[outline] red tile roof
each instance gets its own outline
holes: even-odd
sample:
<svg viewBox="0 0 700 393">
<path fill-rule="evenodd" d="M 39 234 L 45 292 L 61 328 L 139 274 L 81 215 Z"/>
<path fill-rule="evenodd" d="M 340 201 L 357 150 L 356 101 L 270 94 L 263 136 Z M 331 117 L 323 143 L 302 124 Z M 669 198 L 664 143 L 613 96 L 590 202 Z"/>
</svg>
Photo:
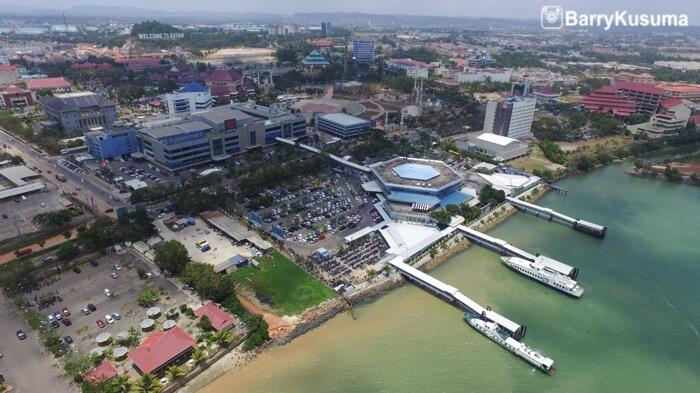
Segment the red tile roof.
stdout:
<svg viewBox="0 0 700 393">
<path fill-rule="evenodd" d="M 241 77 L 240 74 L 234 70 L 215 70 L 208 75 L 204 80 L 211 81 L 236 81 L 242 78 Z"/>
<path fill-rule="evenodd" d="M 677 105 L 682 104 L 682 100 L 681 99 L 670 97 L 672 98 L 667 98 L 662 101 L 661 104 L 662 108 L 667 109 Z"/>
<path fill-rule="evenodd" d="M 632 91 L 652 94 L 657 95 L 661 95 L 663 91 L 659 88 L 650 84 L 633 82 L 627 81 L 616 81 L 615 86 L 617 90 L 627 90 Z"/>
<path fill-rule="evenodd" d="M 62 77 L 53 77 L 51 78 L 46 78 L 28 79 L 27 84 L 29 90 L 38 90 L 46 88 L 54 90 L 55 89 L 68 89 L 72 85 Z"/>
<path fill-rule="evenodd" d="M 98 383 L 106 381 L 116 376 L 118 372 L 110 362 L 106 362 L 106 361 L 101 363 L 93 369 L 84 375 L 84 380 L 93 383 Z"/>
<path fill-rule="evenodd" d="M 206 315 L 211 323 L 212 327 L 217 331 L 224 330 L 232 326 L 234 323 L 233 317 L 218 306 L 212 303 L 208 303 L 195 311 L 195 316 L 200 317 Z"/>
<path fill-rule="evenodd" d="M 627 117 L 636 111 L 636 104 L 623 96 L 615 94 L 615 89 L 611 86 L 605 86 L 592 92 L 581 100 L 581 105 L 587 110 L 595 113 L 612 114 L 616 116 Z"/>
<path fill-rule="evenodd" d="M 143 373 L 152 372 L 159 369 L 171 361 L 192 348 L 195 344 L 195 340 L 177 326 L 169 330 L 161 332 L 155 332 L 149 335 L 139 346 L 128 353 L 128 357 L 132 360 L 135 366 Z"/>
<path fill-rule="evenodd" d="M 23 93 L 28 91 L 14 85 L 11 85 L 7 87 L 2 93 Z"/>
<path fill-rule="evenodd" d="M 0 71 L 13 71 L 17 69 L 17 67 L 13 65 L 0 64 Z"/>
</svg>

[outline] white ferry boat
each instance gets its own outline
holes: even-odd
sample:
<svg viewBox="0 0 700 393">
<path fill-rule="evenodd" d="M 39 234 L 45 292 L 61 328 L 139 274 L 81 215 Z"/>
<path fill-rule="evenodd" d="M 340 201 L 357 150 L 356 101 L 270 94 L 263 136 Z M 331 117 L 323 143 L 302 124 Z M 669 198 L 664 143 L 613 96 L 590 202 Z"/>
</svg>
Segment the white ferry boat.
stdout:
<svg viewBox="0 0 700 393">
<path fill-rule="evenodd" d="M 542 355 L 525 344 L 514 339 L 494 322 L 484 321 L 474 314 L 465 311 L 464 316 L 465 320 L 474 328 L 489 338 L 519 357 L 525 360 L 534 366 L 550 375 L 556 371 L 553 360 Z"/>
<path fill-rule="evenodd" d="M 540 282 L 569 295 L 578 298 L 582 296 L 584 289 L 575 280 L 568 276 L 551 269 L 544 265 L 517 257 L 502 257 L 503 262 L 513 270 Z"/>
</svg>

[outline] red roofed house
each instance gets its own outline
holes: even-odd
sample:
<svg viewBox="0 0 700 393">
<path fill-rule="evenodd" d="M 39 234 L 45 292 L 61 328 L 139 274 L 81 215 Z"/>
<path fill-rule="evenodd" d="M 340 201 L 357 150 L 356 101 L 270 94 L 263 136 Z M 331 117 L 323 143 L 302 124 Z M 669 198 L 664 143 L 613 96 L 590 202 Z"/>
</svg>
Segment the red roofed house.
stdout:
<svg viewBox="0 0 700 393">
<path fill-rule="evenodd" d="M 557 100 L 561 95 L 561 94 L 557 92 L 552 88 L 548 86 L 543 86 L 536 90 L 533 94 L 537 101 L 542 102 L 553 102 Z"/>
<path fill-rule="evenodd" d="M 103 63 L 97 64 L 89 62 L 86 62 L 82 63 L 75 63 L 71 65 L 71 68 L 78 71 L 91 70 L 97 70 L 95 69 L 103 70 L 112 68 L 111 64 L 107 63 Z"/>
<path fill-rule="evenodd" d="M 636 112 L 650 115 L 654 114 L 657 110 L 659 106 L 663 90 L 650 84 L 625 81 L 615 81 L 616 92 L 626 97 L 636 104 Z"/>
<path fill-rule="evenodd" d="M 194 348 L 196 341 L 180 328 L 176 326 L 170 330 L 151 333 L 139 346 L 128 353 L 128 356 L 132 361 L 137 370 L 141 373 L 156 373 L 175 361 L 188 355 Z"/>
<path fill-rule="evenodd" d="M 0 106 L 4 106 L 9 108 L 29 106 L 34 104 L 34 98 L 31 91 L 22 89 L 16 86 L 10 86 L 3 91 L 0 91 Z"/>
<path fill-rule="evenodd" d="M 84 380 L 93 384 L 97 383 L 101 383 L 109 380 L 115 377 L 118 373 L 114 366 L 110 362 L 104 361 L 83 376 Z"/>
<path fill-rule="evenodd" d="M 226 330 L 232 328 L 234 325 L 234 321 L 233 317 L 218 306 L 213 303 L 208 303 L 195 311 L 195 315 L 199 318 L 203 316 L 207 316 L 213 328 L 217 331 Z"/>
<path fill-rule="evenodd" d="M 634 113 L 636 109 L 636 104 L 625 97 L 617 94 L 615 88 L 611 86 L 605 86 L 596 90 L 595 90 L 589 95 L 583 98 L 580 103 L 588 112 L 599 113 L 608 115 L 612 115 L 619 118 L 625 118 Z"/>
<path fill-rule="evenodd" d="M 243 89 L 243 79 L 241 75 L 234 70 L 215 70 L 209 74 L 204 78 L 205 84 L 210 87 L 212 96 L 224 101 L 228 99 L 232 93 L 236 94 Z"/>
<path fill-rule="evenodd" d="M 19 75 L 16 66 L 12 65 L 0 64 L 0 87 L 11 85 L 15 84 L 19 82 Z"/>
<path fill-rule="evenodd" d="M 52 77 L 50 78 L 43 78 L 29 79 L 27 82 L 27 86 L 30 91 L 35 92 L 44 89 L 48 89 L 55 93 L 60 93 L 67 92 L 71 90 L 71 84 L 62 77 Z"/>
<path fill-rule="evenodd" d="M 153 58 L 143 57 L 141 58 L 124 58 L 116 59 L 117 63 L 125 65 L 128 70 L 133 71 L 142 71 L 149 68 L 161 67 L 159 60 Z"/>
</svg>

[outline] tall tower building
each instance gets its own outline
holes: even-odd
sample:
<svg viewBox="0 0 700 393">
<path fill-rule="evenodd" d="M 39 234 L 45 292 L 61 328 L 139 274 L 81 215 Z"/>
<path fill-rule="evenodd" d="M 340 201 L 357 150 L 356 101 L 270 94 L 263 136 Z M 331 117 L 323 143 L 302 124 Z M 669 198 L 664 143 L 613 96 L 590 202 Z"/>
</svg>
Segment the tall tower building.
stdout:
<svg viewBox="0 0 700 393">
<path fill-rule="evenodd" d="M 497 101 L 490 101 L 487 103 L 483 131 L 521 140 L 531 137 L 531 128 L 535 110 L 536 100 L 531 98 L 515 97 L 511 97 L 506 99 Z"/>
</svg>

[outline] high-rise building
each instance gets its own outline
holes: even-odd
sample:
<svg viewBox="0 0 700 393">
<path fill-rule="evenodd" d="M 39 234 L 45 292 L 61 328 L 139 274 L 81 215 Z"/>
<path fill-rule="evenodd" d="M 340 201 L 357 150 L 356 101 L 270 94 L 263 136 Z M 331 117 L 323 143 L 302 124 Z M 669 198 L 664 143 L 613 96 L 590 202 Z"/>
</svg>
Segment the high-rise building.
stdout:
<svg viewBox="0 0 700 393">
<path fill-rule="evenodd" d="M 531 128 L 536 104 L 536 100 L 531 98 L 517 97 L 509 97 L 509 98 L 497 101 L 488 101 L 486 109 L 484 127 L 484 131 L 495 134 L 500 135 L 519 140 L 528 139 L 531 135 Z"/>
<path fill-rule="evenodd" d="M 375 57 L 375 40 L 353 40 L 353 56 L 357 62 L 373 62 Z"/>
<path fill-rule="evenodd" d="M 112 128 L 92 131 L 85 133 L 85 142 L 91 155 L 100 160 L 128 155 L 139 150 L 136 136 L 132 128 L 120 126 Z"/>
<path fill-rule="evenodd" d="M 331 23 L 329 22 L 322 22 L 321 25 L 321 31 L 323 36 L 327 37 L 332 36 L 332 30 Z"/>
<path fill-rule="evenodd" d="M 173 116 L 174 115 L 210 108 L 213 106 L 213 101 L 210 88 L 204 85 L 196 83 L 190 83 L 177 91 L 165 95 L 169 115 Z"/>
</svg>

